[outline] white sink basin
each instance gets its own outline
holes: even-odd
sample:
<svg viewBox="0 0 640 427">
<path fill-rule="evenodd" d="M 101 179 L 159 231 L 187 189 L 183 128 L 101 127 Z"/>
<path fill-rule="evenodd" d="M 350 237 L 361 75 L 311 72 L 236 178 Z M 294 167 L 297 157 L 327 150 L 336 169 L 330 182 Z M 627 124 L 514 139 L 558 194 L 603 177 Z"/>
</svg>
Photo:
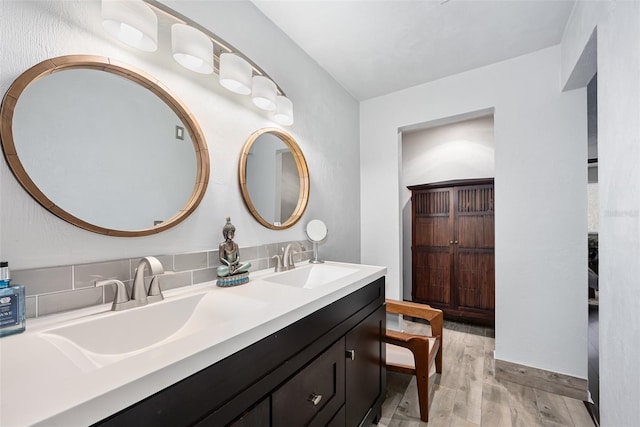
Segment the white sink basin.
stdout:
<svg viewBox="0 0 640 427">
<path fill-rule="evenodd" d="M 321 264 L 311 264 L 304 266 L 299 266 L 292 270 L 272 275 L 265 278 L 263 280 L 274 283 L 302 288 L 309 289 L 320 287 L 350 275 L 359 271 L 357 268 L 353 268 L 333 265 Z"/>
<path fill-rule="evenodd" d="M 87 317 L 66 325 L 41 332 L 40 336 L 58 348 L 81 369 L 88 371 L 107 365 L 193 334 L 212 325 L 218 327 L 237 318 L 239 311 L 250 310 L 262 306 L 263 302 L 245 297 L 229 294 L 207 292 L 183 297 L 178 297 L 140 307 L 118 312 L 109 312 Z"/>
</svg>

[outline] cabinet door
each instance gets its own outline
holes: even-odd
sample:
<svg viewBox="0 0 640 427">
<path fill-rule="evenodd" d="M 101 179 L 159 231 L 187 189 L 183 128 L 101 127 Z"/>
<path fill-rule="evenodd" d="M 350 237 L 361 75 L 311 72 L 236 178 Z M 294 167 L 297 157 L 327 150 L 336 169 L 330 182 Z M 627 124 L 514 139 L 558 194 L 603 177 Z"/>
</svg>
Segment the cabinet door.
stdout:
<svg viewBox="0 0 640 427">
<path fill-rule="evenodd" d="M 455 277 L 457 305 L 460 310 L 480 310 L 493 311 L 495 307 L 494 260 L 494 192 L 493 185 L 478 185 L 457 188 L 455 216 L 455 233 L 457 242 L 455 252 Z"/>
<path fill-rule="evenodd" d="M 379 397 L 385 393 L 386 378 L 384 345 L 382 341 L 382 335 L 386 326 L 385 306 L 383 305 L 352 329 L 346 336 L 346 427 L 359 426 L 363 419 L 367 416 Z"/>
<path fill-rule="evenodd" d="M 326 426 L 345 402 L 345 383 L 344 338 L 342 338 L 310 363 L 298 373 L 285 383 L 272 394 L 272 427 L 313 426 Z"/>
<path fill-rule="evenodd" d="M 412 263 L 413 267 L 413 300 L 427 302 L 443 307 L 452 305 L 451 285 L 452 279 L 453 218 L 454 214 L 452 207 L 453 199 L 453 190 L 448 188 L 417 192 L 412 195 L 413 213 Z"/>
</svg>

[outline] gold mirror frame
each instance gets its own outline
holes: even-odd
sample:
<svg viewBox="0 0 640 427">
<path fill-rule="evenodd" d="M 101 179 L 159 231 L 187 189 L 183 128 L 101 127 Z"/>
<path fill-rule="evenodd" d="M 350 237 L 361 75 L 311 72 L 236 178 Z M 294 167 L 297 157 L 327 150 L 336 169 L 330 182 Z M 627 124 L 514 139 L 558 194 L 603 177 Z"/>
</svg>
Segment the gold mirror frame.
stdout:
<svg viewBox="0 0 640 427">
<path fill-rule="evenodd" d="M 5 158 L 13 174 L 25 190 L 41 205 L 50 212 L 65 221 L 89 231 L 106 235 L 122 237 L 135 237 L 155 234 L 175 226 L 188 217 L 196 208 L 202 199 L 208 184 L 209 174 L 209 155 L 204 136 L 196 121 L 184 104 L 180 101 L 161 83 L 151 76 L 119 61 L 99 56 L 81 55 L 69 55 L 46 60 L 32 67 L 19 76 L 6 93 L 0 108 L 0 137 Z M 12 128 L 14 110 L 20 95 L 33 82 L 52 73 L 71 69 L 90 69 L 108 72 L 123 77 L 148 89 L 169 106 L 183 123 L 191 138 L 195 149 L 197 170 L 195 183 L 193 191 L 185 206 L 170 218 L 154 227 L 137 230 L 118 230 L 101 227 L 87 222 L 65 211 L 48 198 L 36 185 L 29 176 L 17 155 Z"/>
<path fill-rule="evenodd" d="M 259 223 L 268 228 L 275 230 L 281 230 L 289 228 L 298 222 L 302 216 L 308 203 L 310 188 L 309 174 L 307 164 L 303 154 L 300 148 L 293 137 L 285 131 L 275 128 L 264 128 L 252 133 L 245 143 L 240 157 L 239 174 L 239 181 L 244 202 L 246 206 L 252 215 Z M 286 221 L 279 225 L 274 225 L 263 218 L 257 210 L 251 199 L 247 186 L 246 171 L 247 173 L 247 159 L 250 151 L 253 145 L 260 136 L 268 133 L 274 135 L 287 145 L 296 163 L 298 171 L 300 189 L 297 204 L 292 214 Z"/>
</svg>

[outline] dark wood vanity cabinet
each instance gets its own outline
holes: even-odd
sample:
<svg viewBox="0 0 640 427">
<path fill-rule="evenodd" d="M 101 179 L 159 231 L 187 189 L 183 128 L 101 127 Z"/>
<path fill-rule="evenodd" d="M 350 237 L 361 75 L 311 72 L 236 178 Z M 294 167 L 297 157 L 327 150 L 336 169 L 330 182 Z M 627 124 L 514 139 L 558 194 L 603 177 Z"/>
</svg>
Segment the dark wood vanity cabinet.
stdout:
<svg viewBox="0 0 640 427">
<path fill-rule="evenodd" d="M 495 296 L 494 261 L 494 179 L 479 179 L 428 184 L 407 187 L 412 191 L 412 297 L 414 301 L 424 303 L 443 310 L 445 317 L 468 320 L 490 324 L 494 323 Z"/>
<path fill-rule="evenodd" d="M 96 424 L 102 426 L 119 426 L 126 425 L 147 426 L 170 425 L 174 427 L 183 426 L 286 427 L 309 426 L 353 427 L 377 422 L 380 417 L 386 382 L 384 346 L 381 339 L 386 326 L 384 281 L 383 277 L 240 351 Z"/>
</svg>

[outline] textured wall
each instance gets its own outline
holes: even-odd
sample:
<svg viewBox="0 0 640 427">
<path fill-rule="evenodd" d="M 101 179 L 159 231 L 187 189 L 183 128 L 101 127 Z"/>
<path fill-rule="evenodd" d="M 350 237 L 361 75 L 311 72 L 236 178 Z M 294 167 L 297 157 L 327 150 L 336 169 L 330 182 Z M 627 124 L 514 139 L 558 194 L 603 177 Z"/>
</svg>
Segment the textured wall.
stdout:
<svg viewBox="0 0 640 427">
<path fill-rule="evenodd" d="M 390 297 L 399 297 L 401 289 L 401 260 L 393 256 L 400 253 L 400 169 L 398 131 L 404 127 L 494 107 L 496 260 L 496 358 L 582 378 L 587 376 L 586 338 L 587 294 L 587 201 L 586 188 L 587 130 L 585 89 L 562 93 L 560 86 L 560 47 L 553 47 L 361 103 L 362 223 L 362 262 L 375 264 L 388 260 L 387 290 Z"/>
<path fill-rule="evenodd" d="M 601 426 L 636 426 L 640 417 L 640 364 L 640 335 L 638 327 L 640 320 L 640 288 L 637 281 L 640 276 L 640 50 L 640 3 L 636 1 L 578 1 L 563 36 L 563 86 L 575 75 L 593 75 L 597 70 L 598 140 L 599 259 L 599 294 L 600 404 Z M 591 34 L 597 34 L 597 65 L 576 60 L 591 49 L 588 40 Z"/>
<path fill-rule="evenodd" d="M 257 129 L 275 125 L 268 115 L 253 107 L 249 98 L 235 95 L 219 86 L 215 75 L 203 76 L 183 69 L 171 58 L 168 29 L 161 30 L 158 52 L 147 53 L 128 48 L 107 35 L 100 23 L 100 2 L 96 0 L 72 1 L 50 0 L 35 1 L 1 0 L 0 5 L 0 92 L 4 93 L 15 78 L 28 68 L 47 58 L 70 54 L 91 54 L 115 58 L 155 76 L 185 103 L 201 126 L 209 148 L 211 167 L 209 186 L 200 206 L 188 219 L 176 227 L 158 235 L 135 238 L 116 238 L 90 233 L 63 222 L 38 205 L 18 184 L 3 159 L 0 163 L 0 181 L 2 198 L 0 225 L 0 258 L 8 260 L 14 269 L 93 262 L 152 254 L 184 253 L 211 250 L 222 240 L 221 230 L 226 216 L 230 215 L 237 229 L 236 240 L 243 247 L 304 238 L 303 225 L 313 218 L 323 218 L 329 229 L 329 240 L 321 246 L 322 255 L 328 259 L 360 262 L 360 251 L 358 103 L 284 35 L 249 2 L 221 1 L 212 2 L 194 1 L 165 2 L 239 48 L 269 74 L 294 102 L 295 124 L 287 129 L 297 140 L 307 159 L 311 180 L 310 202 L 306 213 L 298 224 L 285 231 L 269 231 L 251 217 L 242 202 L 237 175 L 239 155 L 246 138 Z M 171 173 L 166 170 L 158 171 L 141 159 L 140 164 L 152 173 Z"/>
</svg>

